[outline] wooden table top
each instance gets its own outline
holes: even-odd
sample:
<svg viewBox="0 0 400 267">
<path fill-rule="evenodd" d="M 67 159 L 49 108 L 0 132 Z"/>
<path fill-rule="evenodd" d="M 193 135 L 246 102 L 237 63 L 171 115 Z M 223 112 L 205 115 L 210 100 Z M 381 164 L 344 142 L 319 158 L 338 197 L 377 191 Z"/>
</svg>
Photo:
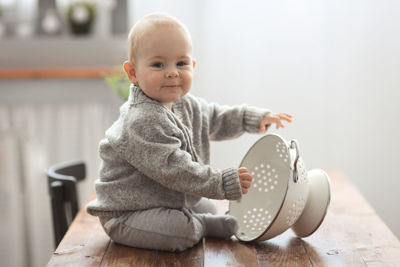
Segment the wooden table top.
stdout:
<svg viewBox="0 0 400 267">
<path fill-rule="evenodd" d="M 193 248 L 179 253 L 171 253 L 126 247 L 112 242 L 104 232 L 97 218 L 89 215 L 83 207 L 78 214 L 65 236 L 49 261 L 48 266 L 213 266 L 307 266 L 400 266 L 400 242 L 379 217 L 358 191 L 341 172 L 337 171 L 328 172 L 331 179 L 332 195 L 331 204 L 325 219 L 320 228 L 312 236 L 302 239 L 296 237 L 290 230 L 270 240 L 251 244 L 242 243 L 234 239 L 228 241 L 210 238 L 206 238 Z M 221 201 L 220 212 L 224 212 L 227 208 L 227 201 Z M 88 200 L 95 196 L 91 195 Z"/>
</svg>

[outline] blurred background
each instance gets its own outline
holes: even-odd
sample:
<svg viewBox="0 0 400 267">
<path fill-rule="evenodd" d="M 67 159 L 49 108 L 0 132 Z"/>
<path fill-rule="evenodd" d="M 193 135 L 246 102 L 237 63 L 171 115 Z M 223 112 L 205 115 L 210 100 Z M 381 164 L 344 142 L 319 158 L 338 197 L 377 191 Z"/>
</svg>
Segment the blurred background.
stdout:
<svg viewBox="0 0 400 267">
<path fill-rule="evenodd" d="M 97 146 L 105 131 L 118 116 L 118 109 L 123 100 L 115 90 L 119 85 L 109 79 L 127 58 L 126 39 L 130 27 L 142 16 L 153 11 L 166 12 L 178 18 L 187 25 L 192 34 L 196 66 L 192 93 L 208 100 L 230 105 L 245 103 L 293 114 L 294 122 L 281 130 L 270 129 L 270 133 L 277 133 L 288 139 L 297 139 L 300 145 L 300 152 L 308 168 L 336 169 L 342 171 L 357 187 L 397 237 L 400 237 L 399 187 L 400 183 L 399 165 L 400 135 L 400 75 L 400 2 L 395 0 L 370 1 L 286 0 L 280 1 L 190 0 L 117 0 L 82 1 L 64 0 L 0 0 L 0 215 L 0 257 L 2 266 L 44 266 L 51 256 L 54 246 L 47 182 L 44 172 L 50 164 L 73 159 L 86 160 L 88 174 L 86 180 L 79 184 L 80 205 L 93 189 L 99 165 Z M 248 149 L 261 136 L 257 135 L 245 135 L 236 140 L 212 144 L 212 166 L 220 168 L 238 165 Z"/>
</svg>

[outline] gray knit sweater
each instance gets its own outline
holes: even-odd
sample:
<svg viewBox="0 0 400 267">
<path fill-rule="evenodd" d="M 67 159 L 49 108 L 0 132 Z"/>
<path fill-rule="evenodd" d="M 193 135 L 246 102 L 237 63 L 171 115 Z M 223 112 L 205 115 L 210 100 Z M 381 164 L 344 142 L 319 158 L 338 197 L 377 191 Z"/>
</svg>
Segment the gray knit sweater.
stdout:
<svg viewBox="0 0 400 267">
<path fill-rule="evenodd" d="M 171 111 L 158 102 L 146 96 L 141 89 L 132 85 L 129 99 L 120 107 L 120 116 L 106 132 L 105 138 L 99 143 L 99 152 L 102 160 L 100 168 L 100 178 L 95 182 L 95 186 L 97 198 L 87 205 L 87 212 L 93 215 L 117 216 L 125 212 L 158 207 L 176 208 L 191 207 L 197 203 L 201 197 L 235 200 L 241 198 L 241 189 L 236 168 L 230 168 L 222 170 L 209 167 L 209 156 L 210 140 L 218 140 L 231 139 L 239 136 L 246 132 L 258 132 L 260 120 L 269 111 L 244 105 L 231 107 L 208 103 L 201 99 L 188 94 L 176 101 L 173 105 Z"/>
</svg>

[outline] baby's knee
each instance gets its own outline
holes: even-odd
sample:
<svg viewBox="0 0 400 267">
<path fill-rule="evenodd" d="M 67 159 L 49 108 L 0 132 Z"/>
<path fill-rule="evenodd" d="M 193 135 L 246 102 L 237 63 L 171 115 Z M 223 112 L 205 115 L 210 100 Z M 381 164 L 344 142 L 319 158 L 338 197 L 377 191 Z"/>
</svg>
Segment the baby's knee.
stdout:
<svg viewBox="0 0 400 267">
<path fill-rule="evenodd" d="M 191 209 L 196 213 L 206 213 L 217 214 L 218 210 L 216 204 L 211 200 L 207 198 L 203 198 Z"/>
</svg>

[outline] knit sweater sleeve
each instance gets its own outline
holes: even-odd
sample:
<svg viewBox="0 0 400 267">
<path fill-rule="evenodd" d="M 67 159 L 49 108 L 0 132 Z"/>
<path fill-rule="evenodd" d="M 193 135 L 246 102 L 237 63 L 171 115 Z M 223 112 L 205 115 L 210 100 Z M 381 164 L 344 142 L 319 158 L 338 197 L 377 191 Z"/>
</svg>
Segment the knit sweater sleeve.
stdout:
<svg viewBox="0 0 400 267">
<path fill-rule="evenodd" d="M 164 112 L 157 112 L 157 107 L 145 116 L 139 117 L 132 119 L 128 117 L 125 121 L 124 125 L 125 129 L 120 142 L 114 144 L 114 149 L 118 151 L 123 158 L 137 169 L 141 173 L 154 180 L 166 187 L 177 191 L 210 198 L 219 199 L 239 199 L 241 196 L 241 189 L 237 172 L 233 169 L 220 170 L 211 168 L 209 165 L 203 165 L 193 161 L 191 154 L 187 152 L 187 145 L 185 135 Z"/>
<path fill-rule="evenodd" d="M 254 133 L 259 133 L 259 125 L 261 120 L 264 115 L 270 112 L 268 109 L 259 108 L 246 105 L 246 104 L 234 106 L 223 106 L 216 103 L 208 103 L 199 97 L 199 102 L 207 112 L 209 124 L 209 135 L 211 140 L 223 140 L 237 138 L 245 132 Z"/>
</svg>

